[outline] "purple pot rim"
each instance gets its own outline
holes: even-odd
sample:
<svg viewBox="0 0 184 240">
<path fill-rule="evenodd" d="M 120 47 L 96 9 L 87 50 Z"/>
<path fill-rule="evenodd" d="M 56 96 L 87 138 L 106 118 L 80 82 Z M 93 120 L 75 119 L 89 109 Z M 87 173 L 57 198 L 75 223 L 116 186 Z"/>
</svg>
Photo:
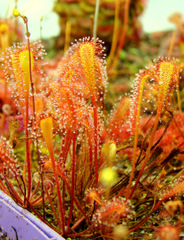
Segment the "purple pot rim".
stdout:
<svg viewBox="0 0 184 240">
<path fill-rule="evenodd" d="M 14 209 L 21 215 L 22 215 L 38 228 L 40 230 L 51 240 L 65 240 L 65 238 L 64 238 L 48 226 L 39 219 L 32 214 L 28 211 L 27 210 L 22 208 L 22 207 L 17 205 L 9 196 L 0 190 L 0 201 L 5 203 L 6 206 Z"/>
</svg>

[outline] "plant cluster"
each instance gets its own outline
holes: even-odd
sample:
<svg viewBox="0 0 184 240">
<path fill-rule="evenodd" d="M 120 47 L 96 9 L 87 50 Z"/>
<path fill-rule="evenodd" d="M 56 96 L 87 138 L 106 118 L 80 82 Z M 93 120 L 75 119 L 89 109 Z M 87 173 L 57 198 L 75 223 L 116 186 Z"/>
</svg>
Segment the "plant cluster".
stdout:
<svg viewBox="0 0 184 240">
<path fill-rule="evenodd" d="M 83 38 L 72 44 L 57 66 L 56 73 L 50 72 L 44 60 L 45 50 L 40 42 L 30 43 L 29 39 L 30 35 L 27 28 L 27 41 L 5 48 L 3 53 L 4 89 L 7 93 L 2 95 L 0 153 L 0 189 L 14 199 L 16 203 L 29 210 L 53 229 L 65 237 L 78 238 L 124 239 L 129 237 L 135 239 L 141 238 L 150 239 L 159 237 L 163 239 L 179 239 L 180 234 L 183 230 L 183 198 L 181 194 L 184 189 L 183 171 L 184 137 L 183 97 L 180 92 L 181 73 L 183 66 L 178 60 L 167 57 L 161 57 L 155 60 L 137 74 L 133 84 L 131 94 L 127 97 L 123 96 L 111 114 L 107 115 L 105 111 L 105 97 L 107 77 L 103 42 L 95 38 Z M 27 18 L 14 9 L 14 15 L 21 17 L 27 26 Z"/>
</svg>

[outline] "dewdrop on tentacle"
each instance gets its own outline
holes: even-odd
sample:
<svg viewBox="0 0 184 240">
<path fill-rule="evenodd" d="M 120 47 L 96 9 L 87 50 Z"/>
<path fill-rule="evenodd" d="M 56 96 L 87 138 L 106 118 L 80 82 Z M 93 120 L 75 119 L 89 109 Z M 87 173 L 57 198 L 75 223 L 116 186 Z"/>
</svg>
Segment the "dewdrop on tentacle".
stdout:
<svg viewBox="0 0 184 240">
<path fill-rule="evenodd" d="M 30 52 L 30 59 L 29 58 L 29 51 L 25 49 L 26 50 L 21 51 L 21 52 L 14 55 L 12 55 L 12 63 L 14 71 L 14 73 L 18 83 L 19 83 L 20 79 L 19 79 L 22 74 L 22 76 L 24 84 L 24 88 L 27 94 L 29 92 L 30 78 L 30 71 L 34 70 L 33 69 L 34 61 L 32 52 Z M 31 70 L 30 67 L 30 60 L 31 58 Z"/>
<path fill-rule="evenodd" d="M 91 96 L 98 97 L 98 104 L 102 104 L 100 102 L 103 97 L 107 78 L 106 70 L 105 66 L 105 62 L 103 58 L 104 54 L 103 52 L 104 50 L 102 41 L 98 39 L 90 39 L 89 37 L 87 38 L 80 39 L 70 47 L 66 54 L 61 62 L 60 75 L 62 79 L 62 84 L 67 84 L 67 87 L 72 88 L 72 91 L 79 96 L 84 97 L 85 99 Z"/>
<path fill-rule="evenodd" d="M 32 78 L 33 84 L 36 85 L 36 78 L 38 75 L 41 80 L 40 68 L 41 68 L 42 59 L 45 54 L 42 46 L 39 42 L 35 42 L 30 44 L 30 50 L 28 49 L 27 42 L 22 42 L 24 43 L 18 43 L 11 47 L 7 49 L 6 53 L 5 54 L 5 58 L 4 69 L 6 78 L 12 86 L 12 93 L 16 100 L 17 104 L 18 105 L 19 105 L 21 109 L 21 113 L 23 114 L 23 119 L 25 116 L 25 106 L 28 107 L 28 99 L 30 96 L 30 90 L 29 92 L 31 77 L 32 75 Z"/>
<path fill-rule="evenodd" d="M 176 86 L 180 69 L 176 65 L 175 61 L 168 58 L 160 58 L 155 62 L 148 68 L 140 72 L 140 75 L 137 76 L 134 82 L 133 88 L 132 101 L 130 109 L 129 120 L 131 124 L 131 131 L 134 136 L 134 141 L 133 160 L 132 169 L 128 186 L 126 198 L 128 198 L 134 175 L 137 156 L 137 148 L 139 129 L 139 124 L 142 113 L 141 109 L 148 97 L 145 93 L 150 91 L 149 85 L 154 87 L 152 92 L 156 94 L 155 103 L 153 110 L 156 111 L 156 115 L 154 125 L 148 141 L 149 143 L 144 161 L 143 162 L 142 168 L 140 172 L 136 181 L 135 186 L 137 185 L 140 177 L 143 172 L 150 155 L 151 147 L 153 143 L 158 125 L 160 117 L 164 109 L 167 105 L 170 109 L 171 100 L 170 102 L 170 97 L 173 91 L 172 91 Z M 155 83 L 149 82 L 149 79 L 154 79 Z"/>
<path fill-rule="evenodd" d="M 90 90 L 91 92 L 95 91 L 95 65 L 94 58 L 95 54 L 94 47 L 92 43 L 87 43 L 82 45 L 81 44 L 79 52 L 81 59 L 82 64 L 86 77 L 87 82 Z"/>
<path fill-rule="evenodd" d="M 13 152 L 13 149 L 4 138 L 1 137 L 0 140 L 0 173 L 3 173 L 5 176 L 7 173 L 11 173 L 14 176 L 20 176 L 21 174 L 20 167 L 18 166 L 17 159 Z"/>
<path fill-rule="evenodd" d="M 92 219 L 96 226 L 100 228 L 100 230 L 104 233 L 111 232 L 116 225 L 119 224 L 123 223 L 124 219 L 126 221 L 127 218 L 132 218 L 134 214 L 134 213 L 131 208 L 131 204 L 123 198 L 119 197 L 120 198 L 114 198 L 106 202 L 104 206 L 98 208 L 95 212 Z"/>
<path fill-rule="evenodd" d="M 30 52 L 27 45 L 27 42 L 23 42 L 25 43 L 18 44 L 13 47 L 9 48 L 6 54 L 7 54 L 5 64 L 9 62 L 10 64 L 10 69 L 12 69 L 14 74 L 14 76 L 17 82 L 17 87 L 18 89 L 22 87 L 23 84 L 25 90 L 29 90 L 30 78 L 30 71 L 32 74 L 33 78 L 32 80 L 34 81 L 35 74 L 39 73 L 38 72 L 38 68 L 41 66 L 40 61 L 43 57 L 44 53 L 42 46 L 40 43 L 36 42 L 30 44 Z"/>
<path fill-rule="evenodd" d="M 155 107 L 152 109 L 145 108 L 152 112 L 156 108 L 160 111 L 162 111 L 165 104 L 170 104 L 166 100 L 168 96 L 176 86 L 177 82 L 178 76 L 180 69 L 176 64 L 176 60 L 167 58 L 160 58 L 154 61 L 153 64 L 148 67 L 144 70 L 141 70 L 139 74 L 137 74 L 132 87 L 132 94 L 131 96 L 132 100 L 130 108 L 129 121 L 131 124 L 131 128 L 132 134 L 134 134 L 139 123 L 140 118 L 142 111 L 143 104 L 147 103 L 148 101 L 153 104 L 149 106 Z"/>
</svg>

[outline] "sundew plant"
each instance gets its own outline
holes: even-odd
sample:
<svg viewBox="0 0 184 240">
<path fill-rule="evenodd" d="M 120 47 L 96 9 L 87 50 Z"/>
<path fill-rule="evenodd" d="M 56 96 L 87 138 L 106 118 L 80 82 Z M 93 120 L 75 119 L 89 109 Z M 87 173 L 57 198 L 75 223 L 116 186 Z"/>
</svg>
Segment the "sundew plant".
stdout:
<svg viewBox="0 0 184 240">
<path fill-rule="evenodd" d="M 161 239 L 166 240 L 179 239 L 183 231 L 183 200 L 184 180 L 183 176 L 184 156 L 184 120 L 182 86 L 183 78 L 182 73 L 183 67 L 182 60 L 169 57 L 160 57 L 151 61 L 137 73 L 134 79 L 131 92 L 127 95 L 122 97 L 110 113 L 105 109 L 106 101 L 108 74 L 108 70 L 114 67 L 118 54 L 112 59 L 113 65 L 106 67 L 106 59 L 104 43 L 97 38 L 86 37 L 75 41 L 64 54 L 57 64 L 54 73 L 50 71 L 45 59 L 46 52 L 41 42 L 31 42 L 27 24 L 29 20 L 15 9 L 13 13 L 15 17 L 21 18 L 26 26 L 26 40 L 10 45 L 2 40 L 4 32 L 0 32 L 2 51 L 2 90 L 1 100 L 2 104 L 0 124 L 1 135 L 0 142 L 0 190 L 7 194 L 19 205 L 31 212 L 62 236 L 74 239 Z M 124 11 L 129 11 L 127 5 Z"/>
</svg>

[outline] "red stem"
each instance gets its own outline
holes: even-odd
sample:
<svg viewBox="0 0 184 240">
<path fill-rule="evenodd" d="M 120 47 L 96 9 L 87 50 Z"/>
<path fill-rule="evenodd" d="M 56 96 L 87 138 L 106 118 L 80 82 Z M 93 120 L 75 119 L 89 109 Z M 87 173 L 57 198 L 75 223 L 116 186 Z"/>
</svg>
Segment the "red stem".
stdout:
<svg viewBox="0 0 184 240">
<path fill-rule="evenodd" d="M 80 203 L 78 201 L 75 197 L 74 195 L 74 202 L 83 215 L 90 224 L 92 225 L 92 222 L 91 221 L 82 209 Z M 60 176 L 64 182 L 65 182 L 69 192 L 71 193 L 71 188 L 70 187 L 67 179 L 64 175 L 60 175 Z M 60 173 L 59 167 L 58 170 Z"/>
<path fill-rule="evenodd" d="M 25 95 L 26 107 L 26 122 L 25 126 L 26 144 L 26 157 L 28 173 L 28 192 L 27 199 L 29 200 L 31 192 L 32 178 L 32 167 L 30 155 L 30 146 L 28 138 L 29 138 L 28 124 L 29 118 L 29 113 L 28 115 L 29 108 L 29 90 L 27 88 L 26 91 L 28 91 Z M 29 55 L 29 68 L 30 80 L 32 84 L 32 79 L 31 64 L 31 60 L 30 43 L 29 38 L 30 34 L 28 30 L 28 21 L 27 17 L 23 16 L 21 16 L 26 26 L 26 32 L 27 40 Z"/>
<path fill-rule="evenodd" d="M 4 193 L 8 195 L 9 194 L 7 186 L 6 187 L 2 181 L 1 182 L 1 177 L 0 179 L 0 188 Z"/>
<path fill-rule="evenodd" d="M 38 189 L 40 184 L 40 181 L 38 181 L 35 188 L 30 197 L 30 203 L 31 201 Z"/>
<path fill-rule="evenodd" d="M 51 151 L 50 154 L 52 162 L 53 170 L 55 178 L 57 190 L 58 200 L 60 213 L 61 213 L 62 226 L 63 234 L 65 234 L 65 222 L 64 213 L 62 200 L 61 195 L 59 181 L 58 174 L 56 170 L 54 155 L 53 151 Z M 58 223 L 60 224 L 60 220 Z"/>
<path fill-rule="evenodd" d="M 136 180 L 136 181 L 135 185 L 134 185 L 130 195 L 129 198 L 130 200 L 135 190 L 142 175 L 145 168 L 145 167 L 150 155 L 151 149 L 155 135 L 157 128 L 159 120 L 159 118 L 161 114 L 161 110 L 160 106 L 157 112 L 157 115 L 156 116 L 154 125 L 151 136 L 150 135 L 149 145 L 147 149 L 145 158 L 143 162 L 142 167 Z"/>
<path fill-rule="evenodd" d="M 7 186 L 8 184 L 8 187 L 9 191 L 14 198 L 15 199 L 16 199 L 18 203 L 22 206 L 23 206 L 23 202 L 19 195 L 18 196 L 17 190 L 16 192 L 14 188 L 11 183 L 12 182 L 9 182 L 6 178 L 6 177 L 3 178 L 5 179 Z"/>
<path fill-rule="evenodd" d="M 62 226 L 58 215 L 52 203 L 52 201 L 49 194 L 47 190 L 45 189 L 46 194 L 50 204 L 51 208 L 58 223 L 60 228 L 62 229 Z"/>
<path fill-rule="evenodd" d="M 71 192 L 71 196 L 70 211 L 67 225 L 67 229 L 69 229 L 69 227 L 71 220 L 73 207 L 75 192 L 75 164 L 76 160 L 75 151 L 76 137 L 76 133 L 74 129 L 73 140 L 73 149 L 72 164 L 72 177 Z"/>
<path fill-rule="evenodd" d="M 26 122 L 25 127 L 26 143 L 26 158 L 28 173 L 28 190 L 27 199 L 29 200 L 31 192 L 31 187 L 32 175 L 31 177 L 32 173 L 31 168 L 32 167 L 31 165 L 30 150 L 29 137 L 28 125 L 29 123 L 28 124 L 29 119 L 29 115 L 28 110 L 29 110 L 28 105 L 29 107 L 28 100 L 28 94 L 27 92 L 26 99 Z"/>
<path fill-rule="evenodd" d="M 65 136 L 62 140 L 61 148 L 59 158 L 59 162 L 61 162 L 65 163 L 66 161 L 67 156 L 69 151 L 72 137 L 72 132 L 71 130 L 67 131 L 69 130 L 65 131 Z M 63 146 L 64 144 L 64 148 Z"/>
<path fill-rule="evenodd" d="M 99 184 L 98 183 L 98 119 L 97 106 L 96 97 L 94 93 L 93 93 L 91 97 L 92 101 L 94 116 L 94 143 L 95 141 L 94 150 L 94 163 L 95 179 L 95 185 Z"/>
</svg>

